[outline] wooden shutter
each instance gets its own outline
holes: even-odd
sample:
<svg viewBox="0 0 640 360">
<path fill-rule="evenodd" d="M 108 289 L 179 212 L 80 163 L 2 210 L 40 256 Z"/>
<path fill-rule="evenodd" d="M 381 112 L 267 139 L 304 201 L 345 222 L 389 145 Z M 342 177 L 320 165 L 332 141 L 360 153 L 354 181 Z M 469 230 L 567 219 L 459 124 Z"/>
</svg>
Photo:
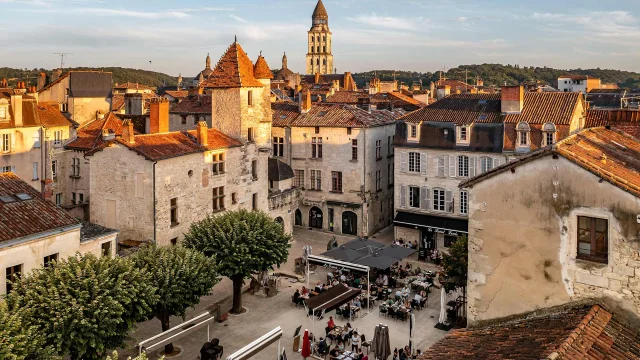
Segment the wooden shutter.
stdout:
<svg viewBox="0 0 640 360">
<path fill-rule="evenodd" d="M 446 190 L 445 195 L 445 211 L 448 212 L 453 212 L 453 206 L 452 191 L 450 190 Z"/>
<path fill-rule="evenodd" d="M 406 186 L 402 185 L 401 187 L 400 185 L 400 206 L 401 208 L 405 208 L 407 205 L 407 201 Z"/>
<path fill-rule="evenodd" d="M 420 203 L 421 209 L 426 210 L 428 210 L 428 204 L 429 200 L 428 193 L 428 188 L 426 187 L 421 187 L 420 190 L 420 198 L 421 196 Z"/>
<path fill-rule="evenodd" d="M 438 157 L 438 176 L 440 177 L 444 177 L 445 175 L 445 155 L 441 155 L 439 156 Z"/>
<path fill-rule="evenodd" d="M 426 188 L 426 194 L 427 210 L 432 210 L 431 190 L 431 189 L 427 187 Z"/>
<path fill-rule="evenodd" d="M 498 158 L 494 158 L 493 161 L 493 168 L 495 168 L 499 166 L 500 166 L 500 159 Z"/>
<path fill-rule="evenodd" d="M 427 159 L 427 154 L 425 153 L 421 153 L 420 156 L 420 162 L 421 174 L 423 175 L 427 175 L 427 164 L 428 166 Z"/>
<path fill-rule="evenodd" d="M 450 155 L 448 156 L 449 162 L 449 176 L 452 177 L 456 177 L 456 168 L 457 170 L 456 156 L 452 155 Z"/>
<path fill-rule="evenodd" d="M 400 156 L 401 162 L 400 166 L 401 164 L 400 170 L 401 172 L 406 173 L 408 170 L 408 156 L 407 152 L 401 152 Z"/>
<path fill-rule="evenodd" d="M 9 134 L 10 142 L 10 152 L 14 152 L 16 147 L 16 143 L 15 145 L 16 140 L 16 136 L 13 135 L 15 134 Z"/>
<path fill-rule="evenodd" d="M 469 177 L 474 177 L 476 176 L 477 162 L 477 157 L 473 156 L 470 156 L 469 159 Z"/>
</svg>

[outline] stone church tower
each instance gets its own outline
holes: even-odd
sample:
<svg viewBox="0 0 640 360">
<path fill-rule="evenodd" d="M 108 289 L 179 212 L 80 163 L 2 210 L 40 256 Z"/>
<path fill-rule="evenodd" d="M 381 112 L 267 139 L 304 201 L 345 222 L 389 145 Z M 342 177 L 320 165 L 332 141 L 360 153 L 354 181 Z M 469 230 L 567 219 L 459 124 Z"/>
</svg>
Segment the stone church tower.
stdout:
<svg viewBox="0 0 640 360">
<path fill-rule="evenodd" d="M 308 52 L 306 56 L 306 74 L 329 74 L 333 73 L 333 57 L 331 49 L 332 42 L 331 37 L 332 33 L 329 29 L 328 22 L 328 14 L 323 4 L 322 0 L 319 0 L 314 10 L 312 17 L 312 26 L 308 32 Z"/>
</svg>

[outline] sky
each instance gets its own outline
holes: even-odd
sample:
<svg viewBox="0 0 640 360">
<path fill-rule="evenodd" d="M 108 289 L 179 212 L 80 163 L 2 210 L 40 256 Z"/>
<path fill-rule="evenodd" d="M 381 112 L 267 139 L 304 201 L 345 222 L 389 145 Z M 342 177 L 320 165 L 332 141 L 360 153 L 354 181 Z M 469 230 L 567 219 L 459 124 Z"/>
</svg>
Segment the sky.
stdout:
<svg viewBox="0 0 640 360">
<path fill-rule="evenodd" d="M 640 0 L 328 0 L 324 0 L 333 37 L 334 64 L 338 72 L 389 69 L 431 72 L 464 64 L 498 63 L 561 68 L 605 68 L 640 71 Z M 157 71 L 176 76 L 193 77 L 203 69 L 208 52 L 214 65 L 235 37 L 254 62 L 261 50 L 271 68 L 280 68 L 283 51 L 287 53 L 289 69 L 304 73 L 307 34 L 316 0 L 0 0 L 0 31 L 7 37 L 0 66 L 19 68 L 56 68 L 60 66 L 60 57 L 53 53 L 72 53 L 65 57 L 65 67 L 87 66 L 92 67 L 120 66 Z"/>
</svg>

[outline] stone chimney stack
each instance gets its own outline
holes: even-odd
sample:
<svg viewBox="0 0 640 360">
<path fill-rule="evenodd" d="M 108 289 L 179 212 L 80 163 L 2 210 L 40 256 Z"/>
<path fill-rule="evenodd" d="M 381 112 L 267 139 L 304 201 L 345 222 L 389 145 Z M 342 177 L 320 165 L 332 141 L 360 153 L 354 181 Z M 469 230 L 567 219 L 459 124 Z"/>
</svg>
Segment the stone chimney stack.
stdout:
<svg viewBox="0 0 640 360">
<path fill-rule="evenodd" d="M 43 72 L 41 72 L 38 77 L 37 82 L 37 90 L 39 90 L 48 85 L 49 83 L 49 78 L 47 74 Z"/>
<path fill-rule="evenodd" d="M 106 129 L 102 129 L 102 139 L 103 141 L 107 141 L 111 140 L 115 138 L 115 133 L 111 132 L 110 130 L 105 128 Z"/>
<path fill-rule="evenodd" d="M 436 96 L 437 100 L 439 100 L 449 95 L 450 95 L 451 87 L 448 85 L 438 85 L 436 92 Z"/>
<path fill-rule="evenodd" d="M 23 119 L 22 110 L 23 106 L 22 95 L 21 93 L 13 93 L 10 98 L 10 103 L 12 110 L 12 118 L 15 124 L 15 127 L 21 127 L 23 124 Z"/>
<path fill-rule="evenodd" d="M 6 78 L 3 78 L 0 82 L 0 88 L 6 88 L 8 87 L 8 83 Z"/>
<path fill-rule="evenodd" d="M 314 83 L 317 83 L 315 84 L 319 83 L 320 79 L 320 74 L 317 72 L 316 71 L 314 78 Z"/>
<path fill-rule="evenodd" d="M 122 135 L 123 142 L 124 141 L 128 144 L 134 144 L 135 142 L 135 135 L 134 131 L 133 122 L 129 119 L 127 119 L 123 121 Z"/>
<path fill-rule="evenodd" d="M 519 114 L 523 111 L 524 88 L 523 86 L 502 86 L 501 91 L 501 112 L 508 114 Z"/>
<path fill-rule="evenodd" d="M 156 133 L 164 133 L 169 132 L 169 101 L 165 98 L 153 98 L 150 103 L 149 126 L 149 133 L 153 134 Z"/>
<path fill-rule="evenodd" d="M 144 115 L 144 99 L 142 94 L 136 93 L 129 93 L 125 95 L 125 115 Z"/>
<path fill-rule="evenodd" d="M 16 84 L 16 88 L 14 89 L 14 93 L 25 94 L 27 90 L 26 87 L 25 82 L 24 82 L 21 81 Z"/>
<path fill-rule="evenodd" d="M 483 86 L 483 80 L 479 78 L 478 78 L 476 82 L 476 86 L 481 87 Z"/>
<path fill-rule="evenodd" d="M 196 131 L 197 133 L 197 143 L 203 146 L 207 146 L 208 144 L 208 126 L 206 122 L 205 121 L 201 121 L 199 122 L 198 122 Z"/>
<path fill-rule="evenodd" d="M 310 91 L 308 90 L 305 92 L 300 92 L 299 95 L 299 110 L 301 114 L 303 114 L 308 113 L 312 106 L 311 97 Z"/>
<path fill-rule="evenodd" d="M 27 95 L 28 95 L 35 98 L 37 104 L 38 99 L 37 88 L 36 86 L 30 86 L 26 94 Z"/>
</svg>

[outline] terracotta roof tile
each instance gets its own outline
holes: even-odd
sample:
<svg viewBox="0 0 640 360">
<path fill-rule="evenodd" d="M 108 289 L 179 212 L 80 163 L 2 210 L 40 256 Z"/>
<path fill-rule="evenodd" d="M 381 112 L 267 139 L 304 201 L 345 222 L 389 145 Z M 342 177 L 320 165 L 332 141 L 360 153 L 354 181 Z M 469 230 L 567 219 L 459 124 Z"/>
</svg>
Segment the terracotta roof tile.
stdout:
<svg viewBox="0 0 640 360">
<path fill-rule="evenodd" d="M 426 121 L 435 122 L 449 122 L 457 124 L 486 123 L 498 123 L 502 122 L 501 103 L 499 94 L 453 94 L 420 109 L 410 113 L 400 118 L 408 123 L 418 123 Z"/>
<path fill-rule="evenodd" d="M 120 90 L 129 89 L 135 89 L 150 90 L 154 90 L 154 88 L 141 84 L 138 83 L 126 82 L 127 83 L 119 84 L 113 87 L 115 89 L 122 89 Z"/>
<path fill-rule="evenodd" d="M 287 108 L 283 106 L 273 111 L 273 126 L 308 127 L 322 126 L 323 127 L 371 127 L 392 124 L 395 122 L 395 118 L 391 112 L 384 110 L 376 110 L 369 112 L 352 105 L 334 104 L 314 104 L 307 113 L 294 115 L 292 106 Z M 286 115 L 286 119 L 281 117 Z"/>
<path fill-rule="evenodd" d="M 610 112 L 607 110 L 588 110 L 585 122 L 585 128 L 597 127 L 609 125 L 610 121 Z"/>
<path fill-rule="evenodd" d="M 537 124 L 552 123 L 558 125 L 570 125 L 578 104 L 583 101 L 583 97 L 581 93 L 573 92 L 525 92 L 524 96 L 523 111 L 519 114 L 507 114 L 504 119 L 505 123 L 514 123 L 525 122 L 531 124 Z"/>
<path fill-rule="evenodd" d="M 271 104 L 272 110 L 272 126 L 280 127 L 284 127 L 289 125 L 299 114 L 299 104 L 292 102 L 275 102 Z"/>
<path fill-rule="evenodd" d="M 12 173 L 0 173 L 0 243 L 14 239 L 32 235 L 68 226 L 79 225 L 80 221 L 74 218 L 53 203 L 44 199 L 38 191 L 28 184 Z M 27 194 L 31 199 L 21 200 L 15 194 Z M 4 196 L 9 196 L 12 201 L 7 203 L 3 199 Z"/>
<path fill-rule="evenodd" d="M 216 129 L 208 128 L 207 143 L 206 149 L 210 150 L 214 150 L 233 147 L 242 146 L 243 144 L 242 142 L 227 135 Z M 196 130 L 191 130 L 187 133 L 195 138 L 198 135 Z"/>
<path fill-rule="evenodd" d="M 474 89 L 474 86 L 467 84 L 462 81 L 450 79 L 445 79 L 443 80 L 439 80 L 434 84 L 437 86 L 450 86 L 450 93 L 452 94 L 456 94 L 458 90 L 463 94 L 471 91 L 471 89 Z"/>
<path fill-rule="evenodd" d="M 63 126 L 72 126 L 72 124 L 60 111 L 58 102 L 41 102 L 36 104 L 36 108 L 40 122 L 43 126 L 48 128 L 52 127 Z"/>
<path fill-rule="evenodd" d="M 189 95 L 189 91 L 187 90 L 168 90 L 164 93 L 176 99 L 181 99 L 185 98 Z"/>
<path fill-rule="evenodd" d="M 255 79 L 253 72 L 253 64 L 239 44 L 235 41 L 220 59 L 212 73 L 204 82 L 202 86 L 206 88 L 226 88 L 249 87 L 262 87 L 263 85 Z"/>
<path fill-rule="evenodd" d="M 88 151 L 102 145 L 104 142 L 102 138 L 102 132 L 104 128 L 117 137 L 122 135 L 122 126 L 123 120 L 118 117 L 115 113 L 111 112 L 105 114 L 104 119 L 97 119 L 92 121 L 77 129 L 76 138 L 69 143 L 65 145 L 65 148 L 75 150 Z"/>
<path fill-rule="evenodd" d="M 253 69 L 254 77 L 257 79 L 273 79 L 274 77 L 265 59 L 262 55 L 260 55 L 257 60 Z"/>
<path fill-rule="evenodd" d="M 125 101 L 124 94 L 114 94 L 112 97 L 111 110 L 114 111 L 119 111 L 124 107 L 125 103 Z"/>
<path fill-rule="evenodd" d="M 212 96 L 209 94 L 203 94 L 201 95 L 194 95 L 184 98 L 179 104 L 174 104 L 171 108 L 170 113 L 183 114 L 212 114 Z"/>
<path fill-rule="evenodd" d="M 312 15 L 312 18 L 323 18 L 328 19 L 328 14 L 322 0 L 318 0 L 318 2 L 316 6 Z"/>
<path fill-rule="evenodd" d="M 364 100 L 368 99 L 371 105 L 375 105 L 380 109 L 402 108 L 406 111 L 413 111 L 426 106 L 425 104 L 412 98 L 398 92 L 380 93 L 371 95 L 363 91 L 339 91 L 326 98 L 326 103 L 354 104 L 358 104 Z"/>
<path fill-rule="evenodd" d="M 576 360 L 581 359 L 638 359 L 640 355 L 640 333 L 634 327 L 623 322 L 617 317 L 598 305 L 575 305 L 540 310 L 536 313 L 509 319 L 496 319 L 489 325 L 454 331 L 425 351 L 420 360 L 437 359 L 539 359 L 547 358 L 553 354 L 558 359 Z"/>
</svg>

